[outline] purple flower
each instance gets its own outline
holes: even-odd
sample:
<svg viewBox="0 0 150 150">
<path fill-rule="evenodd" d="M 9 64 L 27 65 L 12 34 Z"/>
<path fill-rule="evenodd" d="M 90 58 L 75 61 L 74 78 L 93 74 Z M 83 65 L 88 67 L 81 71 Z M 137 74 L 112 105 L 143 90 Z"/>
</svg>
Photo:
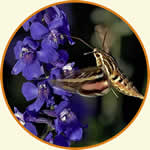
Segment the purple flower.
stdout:
<svg viewBox="0 0 150 150">
<path fill-rule="evenodd" d="M 34 40 L 43 40 L 42 43 L 43 47 L 47 48 L 51 47 L 56 48 L 58 48 L 59 43 L 60 44 L 64 44 L 65 40 L 65 36 L 67 37 L 70 44 L 73 45 L 74 43 L 70 37 L 70 30 L 65 13 L 61 10 L 55 6 L 47 9 L 44 15 L 44 19 L 47 25 L 47 26 L 44 25 L 38 21 L 32 23 L 30 29 L 31 35 Z"/>
<path fill-rule="evenodd" d="M 46 141 L 50 143 L 53 143 L 53 136 L 52 132 L 49 132 L 45 138 L 43 139 Z"/>
<path fill-rule="evenodd" d="M 31 111 L 30 112 L 27 108 L 26 111 L 23 113 L 25 122 L 29 122 L 41 124 L 45 124 L 53 130 L 54 128 L 53 124 L 52 124 L 51 120 L 46 117 L 41 116 L 40 112 Z"/>
<path fill-rule="evenodd" d="M 73 95 L 67 91 L 66 91 L 61 88 L 59 88 L 55 86 L 53 86 L 53 93 L 57 95 L 60 95 L 62 99 L 63 100 L 67 100 L 68 102 L 69 98 L 70 97 Z"/>
<path fill-rule="evenodd" d="M 42 45 L 42 49 L 41 47 L 40 51 L 37 52 L 37 55 L 40 61 L 48 64 L 48 63 L 56 67 L 61 68 L 67 63 L 69 56 L 67 52 L 67 51 L 60 49 L 62 50 L 57 51 L 51 47 L 50 48 L 46 48 L 45 46 L 45 49 Z M 52 68 L 51 66 L 50 68 Z"/>
<path fill-rule="evenodd" d="M 51 133 L 48 134 L 46 138 L 46 141 L 49 141 L 55 144 L 57 143 L 57 145 L 65 146 L 70 145 L 70 141 L 77 141 L 81 140 L 81 139 L 83 135 L 83 130 L 81 124 L 78 119 L 76 115 L 71 109 L 71 103 L 67 101 L 63 101 L 59 104 L 54 106 L 54 110 L 44 110 L 42 111 L 45 115 L 56 118 L 54 121 L 55 130 L 57 134 L 58 135 L 54 137 L 56 138 L 53 138 Z M 62 141 L 65 141 L 61 143 L 57 138 L 60 139 L 62 138 Z M 62 144 L 65 143 L 65 145 Z"/>
<path fill-rule="evenodd" d="M 52 68 L 50 72 L 50 76 L 49 79 L 51 80 L 60 79 L 64 76 L 62 76 L 63 74 L 61 73 L 63 73 L 61 68 L 55 68 L 57 67 L 53 68 Z"/>
<path fill-rule="evenodd" d="M 46 22 L 48 25 L 49 30 L 56 29 L 58 29 L 60 32 L 61 33 L 67 37 L 70 44 L 73 45 L 74 43 L 75 42 L 71 39 L 70 34 L 70 27 L 68 22 L 67 17 L 63 10 L 60 9 L 55 6 L 53 6 L 53 7 L 47 9 L 47 11 L 44 17 Z M 52 20 L 48 17 L 46 17 L 51 15 L 51 9 L 53 8 L 54 9 L 56 13 L 55 14 L 55 18 L 54 16 Z"/>
<path fill-rule="evenodd" d="M 51 120 L 50 120 L 45 117 L 45 118 L 40 116 L 39 113 L 31 111 L 30 111 L 26 109 L 24 113 L 21 113 L 15 106 L 14 109 L 14 113 L 16 117 L 25 128 L 26 128 L 32 133 L 37 136 L 38 136 L 38 134 L 36 128 L 36 126 L 32 123 L 45 124 L 51 128 L 53 131 L 54 127 L 52 123 Z"/>
<path fill-rule="evenodd" d="M 34 124 L 26 120 L 25 113 L 21 113 L 15 106 L 14 108 L 14 113 L 16 117 L 23 126 L 24 124 L 24 127 L 30 131 L 32 133 L 37 136 L 37 132 L 36 127 L 33 125 Z"/>
<path fill-rule="evenodd" d="M 48 26 L 53 22 L 57 22 L 54 20 L 58 20 L 59 23 L 55 24 L 55 29 L 59 24 L 59 26 L 62 25 L 61 21 L 62 23 L 62 19 L 60 19 L 61 17 L 61 11 L 57 6 L 53 6 L 51 7 L 50 7 L 45 10 L 44 19 L 44 20 Z"/>
<path fill-rule="evenodd" d="M 56 135 L 53 141 L 53 144 L 61 146 L 68 147 L 70 146 L 70 140 L 66 137 L 60 134 L 61 135 Z"/>
<path fill-rule="evenodd" d="M 48 59 L 50 60 L 49 63 L 51 63 L 54 67 L 61 68 L 66 65 L 67 61 L 68 61 L 69 55 L 70 54 L 66 53 L 68 52 L 62 49 L 60 49 L 57 53 L 57 57 L 56 54 L 53 53 L 51 56 L 52 57 L 53 56 L 54 57 L 52 62 L 52 59 Z M 44 51 L 47 50 L 48 51 L 45 47 Z M 55 61 L 54 59 L 55 57 Z"/>
<path fill-rule="evenodd" d="M 63 66 L 66 62 L 68 59 L 68 55 L 66 51 L 65 50 L 61 50 L 58 54 L 55 49 L 52 48 L 48 49 L 41 48 L 41 50 L 37 50 L 39 45 L 39 43 L 38 42 L 31 39 L 31 37 L 27 37 L 22 41 L 18 41 L 15 47 L 14 48 L 14 52 L 17 60 L 18 60 L 12 70 L 12 74 L 16 75 L 22 72 L 23 75 L 26 79 L 31 80 L 34 78 L 37 78 L 43 74 L 42 67 L 40 63 L 40 62 L 49 63 L 50 63 L 57 66 Z"/>
<path fill-rule="evenodd" d="M 61 50 L 58 51 L 59 54 L 59 58 L 55 64 L 56 67 L 61 68 L 65 66 L 69 58 L 69 53 L 68 55 L 67 51 L 61 49 Z"/>
<path fill-rule="evenodd" d="M 41 82 L 39 82 L 36 87 L 33 83 L 29 82 L 24 83 L 22 87 L 22 92 L 25 97 L 27 101 L 31 101 L 31 100 L 36 98 L 35 102 L 30 105 L 29 105 L 27 109 L 31 111 L 36 111 L 37 113 L 46 102 L 46 107 L 48 107 L 54 104 L 54 97 L 51 95 L 50 88 L 46 80 Z"/>
<path fill-rule="evenodd" d="M 61 79 L 62 77 L 62 71 L 64 71 L 60 68 L 53 68 L 50 73 L 50 76 L 48 80 L 50 80 L 50 85 L 52 86 L 53 90 L 53 93 L 57 95 L 60 95 L 61 96 L 63 100 L 70 100 L 67 98 L 72 96 L 72 94 L 67 91 L 63 90 L 63 89 L 58 87 L 54 85 L 52 84 L 54 83 L 51 84 L 51 80 Z"/>
<path fill-rule="evenodd" d="M 52 132 L 49 132 L 47 136 L 46 136 L 44 140 L 48 142 L 53 144 L 62 146 L 67 147 L 71 146 L 70 145 L 70 140 L 66 137 L 60 134 L 61 135 L 56 135 L 53 139 L 53 135 Z"/>
<path fill-rule="evenodd" d="M 42 22 L 42 20 L 43 12 L 39 12 L 41 13 L 38 13 L 33 16 L 24 23 L 22 27 L 23 27 L 26 32 L 29 31 L 31 24 L 36 21 L 41 22 Z"/>
<path fill-rule="evenodd" d="M 73 67 L 75 63 L 71 63 L 67 64 L 69 57 L 68 53 L 64 49 L 60 49 L 60 45 L 64 45 L 67 40 L 71 46 L 75 43 L 70 36 L 70 29 L 68 21 L 66 15 L 62 10 L 55 6 L 53 6 L 35 15 L 24 23 L 23 27 L 26 32 L 30 31 L 30 36 L 25 37 L 23 41 L 18 41 L 14 49 L 14 53 L 17 61 L 12 70 L 11 74 L 17 75 L 22 72 L 22 75 L 28 80 L 34 80 L 33 83 L 29 82 L 25 82 L 22 87 L 22 93 L 27 101 L 35 100 L 29 105 L 28 105 L 24 113 L 19 112 L 15 106 L 14 110 L 15 114 L 18 120 L 30 131 L 35 135 L 41 137 L 46 141 L 54 144 L 62 146 L 69 147 L 72 141 L 78 141 L 82 139 L 83 133 L 83 127 L 79 121 L 80 117 L 79 111 L 75 111 L 70 98 L 72 94 L 62 88 L 54 84 L 55 80 L 63 78 L 69 73 L 75 69 Z M 38 127 L 38 124 L 43 124 L 40 126 L 47 127 L 46 132 L 39 132 L 38 134 L 36 127 Z M 38 81 L 44 76 L 48 77 L 41 81 Z"/>
<path fill-rule="evenodd" d="M 37 52 L 37 56 L 40 61 L 45 63 L 49 63 L 53 65 L 54 65 L 58 62 L 56 61 L 59 60 L 59 55 L 57 51 L 55 51 L 57 50 L 51 47 L 48 48 L 43 46 L 44 45 L 41 45 L 41 49 Z"/>
<path fill-rule="evenodd" d="M 55 119 L 55 128 L 58 135 L 60 135 L 62 133 L 69 139 L 72 141 L 77 141 L 81 140 L 83 134 L 83 130 L 79 121 L 77 118 L 77 117 L 74 112 L 73 113 L 70 107 L 70 103 L 68 101 L 64 101 L 60 103 L 55 109 L 56 115 L 57 115 L 57 119 Z"/>
<path fill-rule="evenodd" d="M 34 41 L 29 37 L 25 37 L 23 41 L 18 41 L 14 49 L 15 56 L 17 60 L 17 62 L 13 68 L 11 73 L 15 75 L 17 75 L 21 72 L 26 79 L 30 80 L 34 78 L 38 78 L 39 76 L 43 74 L 43 71 L 42 73 L 40 63 L 39 61 L 36 54 L 37 51 L 36 51 L 39 45 L 39 43 L 35 41 Z"/>
<path fill-rule="evenodd" d="M 62 33 L 59 32 L 58 29 L 55 29 L 49 30 L 48 27 L 47 27 L 42 24 L 38 22 L 33 22 L 35 23 L 32 23 L 30 30 L 32 38 L 35 40 L 42 40 L 42 43 L 43 47 L 48 48 L 52 47 L 53 48 L 57 49 L 60 43 L 61 44 L 63 45 L 65 41 L 65 39 Z"/>
<path fill-rule="evenodd" d="M 73 95 L 67 91 L 63 90 L 65 89 L 60 88 L 57 86 L 56 86 L 54 82 L 52 84 L 51 80 L 54 80 L 63 78 L 63 74 L 65 73 L 65 74 L 74 69 L 73 68 L 73 67 L 75 63 L 73 63 L 65 64 L 67 63 L 67 59 L 66 61 L 62 61 L 66 63 L 64 63 L 61 65 L 59 65 L 63 67 L 61 68 L 57 68 L 59 67 L 53 68 L 51 69 L 50 76 L 48 80 L 50 80 L 50 85 L 51 85 L 53 89 L 53 93 L 57 95 L 60 95 L 61 96 L 63 100 L 69 100 L 69 96 L 70 97 Z M 62 60 L 65 60 L 67 58 L 68 60 L 68 56 L 66 56 L 66 54 L 62 51 L 64 54 L 62 56 Z"/>
</svg>

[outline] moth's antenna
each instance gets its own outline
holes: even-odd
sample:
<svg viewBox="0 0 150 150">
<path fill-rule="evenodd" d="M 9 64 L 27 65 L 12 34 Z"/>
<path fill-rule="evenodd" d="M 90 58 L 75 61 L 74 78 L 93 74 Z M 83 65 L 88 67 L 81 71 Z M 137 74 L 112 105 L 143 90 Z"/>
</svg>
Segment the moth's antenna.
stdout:
<svg viewBox="0 0 150 150">
<path fill-rule="evenodd" d="M 93 49 L 91 50 L 95 49 L 86 42 L 80 38 L 73 36 L 66 35 L 62 34 L 67 37 L 71 37 L 73 39 L 79 40 L 80 41 L 91 49 Z"/>
<path fill-rule="evenodd" d="M 113 89 L 111 88 L 112 91 L 114 95 L 118 98 L 119 98 L 119 97 Z"/>
<path fill-rule="evenodd" d="M 104 36 L 104 39 L 102 45 L 102 49 L 104 49 L 104 46 L 106 38 L 108 32 L 106 32 Z"/>
<path fill-rule="evenodd" d="M 90 52 L 87 52 L 82 55 L 85 55 L 92 54 L 96 52 L 94 51 Z"/>
<path fill-rule="evenodd" d="M 84 53 L 83 55 L 93 54 L 94 53 L 99 52 L 97 49 L 96 51 L 88 52 Z"/>
</svg>

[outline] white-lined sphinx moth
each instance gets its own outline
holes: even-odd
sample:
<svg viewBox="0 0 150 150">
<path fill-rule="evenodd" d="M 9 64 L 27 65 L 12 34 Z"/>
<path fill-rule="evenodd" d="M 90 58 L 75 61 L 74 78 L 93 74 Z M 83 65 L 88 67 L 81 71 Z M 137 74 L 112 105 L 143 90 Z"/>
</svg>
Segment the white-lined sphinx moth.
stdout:
<svg viewBox="0 0 150 150">
<path fill-rule="evenodd" d="M 101 96 L 105 94 L 109 91 L 109 84 L 107 78 L 101 69 L 97 67 L 89 67 L 91 68 L 87 68 L 79 70 L 73 71 L 69 71 L 69 73 L 65 74 L 65 72 L 63 72 L 64 77 L 61 78 L 63 79 L 52 80 L 50 81 L 52 85 L 59 87 L 74 93 L 78 93 L 81 95 L 90 97 L 97 96 Z"/>
<path fill-rule="evenodd" d="M 114 58 L 110 55 L 111 39 L 111 34 L 107 27 L 102 25 L 96 25 L 95 30 L 98 34 L 101 41 L 103 41 L 102 48 L 102 50 L 95 48 L 92 50 L 94 51 L 89 53 L 93 53 L 96 60 L 96 62 L 97 66 L 79 70 L 75 71 L 71 71 L 67 74 L 64 73 L 62 79 L 60 79 L 49 81 L 55 86 L 57 86 L 62 88 L 71 92 L 76 92 L 80 94 L 80 95 L 89 96 L 100 96 L 106 94 L 109 90 L 111 86 L 115 88 L 120 92 L 126 95 L 136 97 L 142 99 L 143 99 L 143 95 L 138 92 L 138 91 L 128 79 L 121 72 Z M 80 38 L 75 38 L 78 39 Z"/>
</svg>

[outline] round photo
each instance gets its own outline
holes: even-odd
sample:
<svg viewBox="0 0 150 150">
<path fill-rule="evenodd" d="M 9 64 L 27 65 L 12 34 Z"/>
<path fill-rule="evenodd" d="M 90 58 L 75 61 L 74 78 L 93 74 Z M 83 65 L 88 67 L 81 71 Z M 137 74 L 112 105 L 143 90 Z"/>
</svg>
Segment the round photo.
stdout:
<svg viewBox="0 0 150 150">
<path fill-rule="evenodd" d="M 80 2 L 61 2 L 43 8 L 34 13 L 19 25 L 9 41 L 5 50 L 1 68 L 3 93 L 5 98 L 6 103 L 12 115 L 21 126 L 34 138 L 50 145 L 65 149 L 80 148 L 88 148 L 101 145 L 111 140 L 121 134 L 135 119 L 139 113 L 144 103 L 148 87 L 148 66 L 146 53 L 142 43 L 138 35 L 128 22 L 116 13 L 109 9 L 94 3 Z"/>
</svg>

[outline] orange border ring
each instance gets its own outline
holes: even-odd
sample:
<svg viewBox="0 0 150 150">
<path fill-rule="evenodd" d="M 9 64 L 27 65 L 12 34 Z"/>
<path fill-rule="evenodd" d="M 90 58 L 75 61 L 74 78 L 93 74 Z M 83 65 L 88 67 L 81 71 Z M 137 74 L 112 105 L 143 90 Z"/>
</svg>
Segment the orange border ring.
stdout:
<svg viewBox="0 0 150 150">
<path fill-rule="evenodd" d="M 149 85 L 148 87 L 150 80 L 150 75 L 148 59 L 146 52 L 146 51 L 140 38 L 136 32 L 133 28 L 125 19 L 115 12 L 108 8 L 99 4 L 92 2 L 83 1 L 79 0 L 73 1 L 75 0 L 69 0 L 65 1 L 59 2 L 52 4 L 51 4 L 42 8 L 35 12 L 24 20 L 16 29 L 12 35 L 11 36 L 7 44 L 2 58 L 0 78 L 1 82 L 2 90 L 3 95 L 8 108 L 14 118 L 19 124 L 25 130 L 31 135 L 42 142 L 43 142 L 52 146 L 54 146 L 58 148 L 68 149 L 75 150 L 75 149 L 77 150 L 90 148 L 102 145 L 103 144 L 110 141 L 116 137 L 118 136 L 125 131 L 136 118 L 141 110 L 145 101 L 148 91 Z M 120 18 L 122 20 L 127 24 L 134 33 L 139 41 L 141 45 L 144 52 L 145 58 L 146 58 L 147 68 L 147 85 L 145 94 L 144 99 L 138 111 L 131 121 L 129 122 L 127 126 L 115 135 L 114 136 L 110 138 L 105 141 L 98 144 L 93 145 L 85 147 L 71 147 L 69 148 L 55 145 L 47 142 L 41 139 L 34 135 L 23 126 L 16 118 L 8 103 L 5 93 L 3 85 L 3 69 L 4 59 L 9 45 L 11 41 L 16 33 L 25 22 L 31 17 L 42 10 L 43 10 L 49 7 L 60 4 L 64 4 L 62 3 L 87 3 L 92 5 L 96 5 L 97 6 L 105 9 L 109 11 Z"/>
</svg>

